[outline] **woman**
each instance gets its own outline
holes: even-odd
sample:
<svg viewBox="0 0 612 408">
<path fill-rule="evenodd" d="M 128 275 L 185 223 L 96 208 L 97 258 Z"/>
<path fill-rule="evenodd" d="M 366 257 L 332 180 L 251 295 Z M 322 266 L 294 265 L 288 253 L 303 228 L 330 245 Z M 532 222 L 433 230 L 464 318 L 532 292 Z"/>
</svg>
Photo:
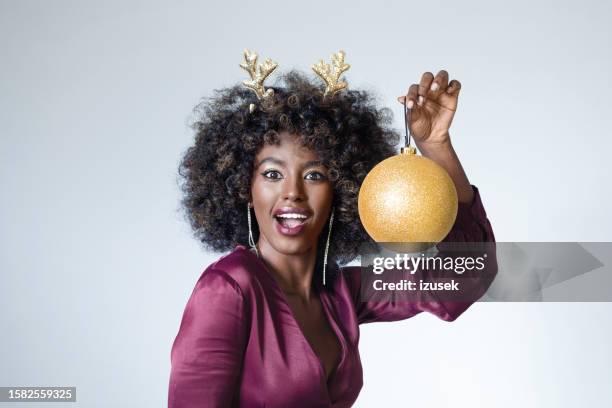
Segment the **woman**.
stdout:
<svg viewBox="0 0 612 408">
<path fill-rule="evenodd" d="M 215 97 L 203 103 L 195 143 L 185 155 L 180 172 L 184 179 L 184 204 L 197 237 L 211 250 L 232 251 L 204 270 L 186 306 L 180 329 L 172 348 L 172 367 L 169 392 L 169 407 L 349 407 L 354 403 L 362 386 L 362 371 L 358 349 L 360 323 L 406 319 L 425 310 L 451 322 L 470 305 L 465 303 L 444 304 L 433 298 L 421 303 L 364 303 L 359 301 L 360 279 L 358 267 L 337 267 L 356 258 L 359 245 L 370 240 L 359 221 L 357 210 L 357 192 L 369 169 L 394 153 L 399 135 L 388 127 L 392 119 L 387 109 L 377 109 L 368 92 L 348 90 L 332 99 L 321 98 L 321 88 L 293 70 L 284 76 L 284 85 L 274 87 L 274 99 L 261 109 L 249 110 L 250 105 L 257 102 L 250 91 L 240 86 L 218 91 Z M 445 241 L 495 241 L 476 188 L 471 186 L 453 149 L 449 135 L 461 85 L 442 70 L 435 77 L 428 72 L 397 101 L 411 108 L 411 129 L 419 151 L 446 169 L 456 185 L 460 203 L 457 220 Z M 326 267 L 326 283 L 322 283 L 322 269 Z"/>
</svg>

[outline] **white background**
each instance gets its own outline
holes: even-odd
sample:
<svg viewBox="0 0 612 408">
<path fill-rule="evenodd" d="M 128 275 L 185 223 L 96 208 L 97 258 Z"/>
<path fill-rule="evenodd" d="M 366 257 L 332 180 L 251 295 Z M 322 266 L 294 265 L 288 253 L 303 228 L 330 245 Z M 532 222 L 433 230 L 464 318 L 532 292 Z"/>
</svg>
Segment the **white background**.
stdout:
<svg viewBox="0 0 612 408">
<path fill-rule="evenodd" d="M 401 106 L 394 100 L 425 72 L 445 69 L 463 84 L 459 108 L 450 134 L 471 182 L 478 186 L 498 241 L 611 241 L 610 139 L 611 5 L 605 1 L 562 2 L 414 1 L 273 2 L 37 1 L 0 0 L 0 382 L 0 386 L 78 386 L 78 402 L 69 407 L 150 407 L 166 405 L 171 346 L 187 299 L 201 271 L 221 254 L 205 253 L 193 238 L 180 212 L 176 173 L 181 155 L 193 140 L 188 124 L 193 106 L 213 90 L 242 81 L 245 72 L 238 68 L 244 47 L 280 62 L 279 70 L 302 69 L 342 48 L 347 52 L 349 86 L 376 91 L 381 105 L 393 108 L 397 130 L 402 132 Z M 612 407 L 612 330 L 612 304 L 599 303 L 479 303 L 452 324 L 424 314 L 400 323 L 363 325 L 360 349 L 366 377 L 356 406 L 471 407 Z"/>
</svg>

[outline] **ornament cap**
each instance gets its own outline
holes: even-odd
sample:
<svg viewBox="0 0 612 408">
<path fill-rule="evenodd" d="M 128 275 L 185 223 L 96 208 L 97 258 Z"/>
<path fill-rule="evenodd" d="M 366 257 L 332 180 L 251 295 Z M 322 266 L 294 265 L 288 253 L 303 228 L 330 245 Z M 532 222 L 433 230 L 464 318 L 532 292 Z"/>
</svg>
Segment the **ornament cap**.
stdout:
<svg viewBox="0 0 612 408">
<path fill-rule="evenodd" d="M 400 154 L 416 155 L 416 149 L 415 147 L 407 146 L 406 147 L 402 147 L 400 151 L 402 153 Z"/>
</svg>

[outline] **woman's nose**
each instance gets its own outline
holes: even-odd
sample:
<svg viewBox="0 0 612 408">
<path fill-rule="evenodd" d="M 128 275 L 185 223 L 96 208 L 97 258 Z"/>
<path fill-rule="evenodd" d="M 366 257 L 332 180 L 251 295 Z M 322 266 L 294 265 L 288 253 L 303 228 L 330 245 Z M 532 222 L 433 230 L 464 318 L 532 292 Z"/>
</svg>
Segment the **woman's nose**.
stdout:
<svg viewBox="0 0 612 408">
<path fill-rule="evenodd" d="M 304 187 L 301 179 L 299 178 L 287 177 L 285 181 L 283 188 L 283 198 L 293 201 L 303 200 L 305 198 Z"/>
</svg>

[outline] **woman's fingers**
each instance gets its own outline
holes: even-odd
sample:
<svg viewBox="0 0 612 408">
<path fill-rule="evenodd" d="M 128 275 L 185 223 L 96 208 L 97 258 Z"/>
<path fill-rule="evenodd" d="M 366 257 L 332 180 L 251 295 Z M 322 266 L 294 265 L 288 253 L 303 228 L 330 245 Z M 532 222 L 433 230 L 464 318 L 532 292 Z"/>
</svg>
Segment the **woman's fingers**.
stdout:
<svg viewBox="0 0 612 408">
<path fill-rule="evenodd" d="M 456 93 L 458 93 L 461 88 L 461 84 L 458 80 L 452 79 L 454 80 L 451 80 L 447 89 L 446 88 L 446 93 L 450 95 L 452 95 Z"/>
<path fill-rule="evenodd" d="M 431 92 L 434 96 L 445 91 L 448 86 L 448 80 L 449 76 L 447 71 L 443 70 L 440 70 L 434 79 L 430 87 Z"/>
<path fill-rule="evenodd" d="M 431 86 L 432 82 L 434 78 L 433 74 L 430 72 L 425 72 L 422 76 L 420 82 L 418 86 L 418 97 L 417 101 L 418 105 L 423 105 Z"/>
<path fill-rule="evenodd" d="M 397 98 L 398 102 L 402 103 L 402 104 L 406 103 L 408 109 L 412 109 L 413 108 L 417 101 L 418 95 L 418 89 L 419 85 L 417 84 L 412 84 L 409 88 L 407 94 L 403 96 L 401 96 Z"/>
<path fill-rule="evenodd" d="M 407 104 L 407 108 L 412 109 L 417 102 L 419 85 L 415 84 L 413 84 L 409 87 L 407 97 L 408 99 Z"/>
<path fill-rule="evenodd" d="M 445 70 L 440 70 L 434 78 L 432 72 L 427 72 L 423 73 L 419 84 L 413 84 L 409 87 L 407 95 L 398 97 L 397 101 L 403 104 L 405 103 L 410 110 L 416 105 L 423 106 L 428 97 L 433 99 L 444 105 L 447 97 L 442 96 L 442 100 L 438 98 L 442 95 L 457 96 L 461 88 L 461 83 L 454 79 L 449 82 L 449 73 Z"/>
</svg>

